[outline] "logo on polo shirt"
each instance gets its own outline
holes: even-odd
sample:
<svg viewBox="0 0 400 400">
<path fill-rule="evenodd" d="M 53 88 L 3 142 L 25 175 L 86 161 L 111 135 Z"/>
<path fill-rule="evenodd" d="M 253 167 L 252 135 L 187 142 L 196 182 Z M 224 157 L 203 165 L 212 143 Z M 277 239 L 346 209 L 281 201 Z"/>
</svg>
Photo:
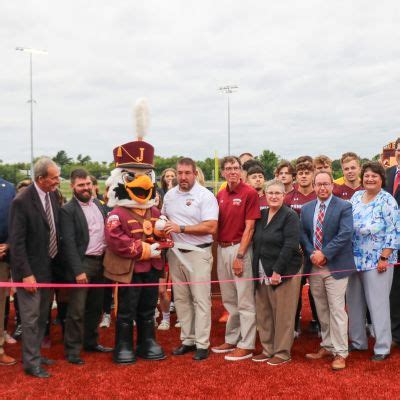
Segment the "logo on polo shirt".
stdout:
<svg viewBox="0 0 400 400">
<path fill-rule="evenodd" d="M 186 201 L 186 206 L 190 206 L 194 201 L 194 199 L 188 198 Z"/>
<path fill-rule="evenodd" d="M 242 201 L 243 200 L 239 198 L 235 198 L 234 200 L 233 198 L 232 204 L 235 206 L 240 206 Z"/>
</svg>

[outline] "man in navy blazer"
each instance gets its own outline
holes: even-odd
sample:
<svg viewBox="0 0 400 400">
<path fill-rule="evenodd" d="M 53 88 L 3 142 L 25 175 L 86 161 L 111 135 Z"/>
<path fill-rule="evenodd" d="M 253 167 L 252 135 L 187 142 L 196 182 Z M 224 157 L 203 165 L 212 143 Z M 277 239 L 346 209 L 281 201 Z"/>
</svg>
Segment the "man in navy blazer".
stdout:
<svg viewBox="0 0 400 400">
<path fill-rule="evenodd" d="M 345 309 L 345 295 L 349 276 L 356 270 L 353 255 L 352 245 L 353 225 L 352 207 L 350 203 L 332 195 L 333 185 L 332 176 L 327 172 L 318 172 L 314 178 L 314 189 L 318 198 L 304 205 L 301 211 L 301 243 L 303 248 L 305 260 L 305 273 L 312 273 L 309 279 L 311 291 L 315 300 L 319 321 L 320 319 L 322 340 L 320 350 L 316 353 L 306 354 L 306 358 L 313 360 L 333 356 L 332 369 L 337 370 L 345 368 L 348 354 L 348 319 Z"/>
<path fill-rule="evenodd" d="M 398 346 L 400 346 L 400 268 L 394 268 L 393 275 L 393 280 L 390 295 L 390 311 L 392 335 L 393 342 Z M 385 190 L 393 195 L 398 205 L 400 205 L 400 183 L 399 185 L 400 177 L 400 138 L 397 138 L 395 145 L 395 155 L 397 164 L 391 167 L 386 170 L 386 183 Z"/>
</svg>

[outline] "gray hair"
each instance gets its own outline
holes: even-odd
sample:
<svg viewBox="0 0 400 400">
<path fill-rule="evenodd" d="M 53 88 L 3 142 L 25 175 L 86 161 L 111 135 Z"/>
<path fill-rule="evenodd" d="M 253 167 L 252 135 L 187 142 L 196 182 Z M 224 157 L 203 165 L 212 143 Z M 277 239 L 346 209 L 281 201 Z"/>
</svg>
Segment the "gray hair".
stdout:
<svg viewBox="0 0 400 400">
<path fill-rule="evenodd" d="M 272 186 L 278 186 L 282 192 L 283 193 L 285 193 L 285 187 L 283 183 L 279 180 L 277 179 L 273 179 L 267 182 L 266 181 L 265 187 L 265 191 L 266 191 Z"/>
<path fill-rule="evenodd" d="M 49 167 L 53 166 L 57 168 L 59 168 L 58 166 L 51 158 L 47 157 L 41 157 L 35 162 L 33 170 L 34 174 L 34 180 L 36 181 L 41 177 L 47 177 Z"/>
</svg>

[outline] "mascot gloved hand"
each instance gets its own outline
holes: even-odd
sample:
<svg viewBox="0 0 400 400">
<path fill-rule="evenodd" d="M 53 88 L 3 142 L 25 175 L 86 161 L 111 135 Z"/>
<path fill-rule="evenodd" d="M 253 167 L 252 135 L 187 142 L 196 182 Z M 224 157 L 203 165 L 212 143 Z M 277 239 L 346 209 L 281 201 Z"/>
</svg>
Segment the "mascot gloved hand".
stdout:
<svg viewBox="0 0 400 400">
<path fill-rule="evenodd" d="M 164 352 L 155 339 L 154 322 L 154 314 L 158 298 L 158 287 L 146 284 L 159 282 L 164 266 L 164 261 L 161 255 L 159 239 L 155 234 L 155 226 L 160 216 L 160 211 L 154 206 L 156 192 L 154 166 L 154 147 L 142 140 L 148 125 L 148 111 L 146 101 L 140 99 L 135 109 L 137 140 L 116 147 L 113 151 L 115 167 L 106 183 L 108 201 L 107 205 L 114 209 L 109 213 L 106 223 L 105 234 L 107 245 L 106 259 L 116 261 L 105 263 L 105 277 L 118 282 L 145 285 L 141 287 L 118 287 L 118 308 L 117 312 L 115 346 L 113 357 L 114 362 L 121 364 L 130 364 L 136 362 L 136 356 L 146 359 L 160 360 L 165 358 Z M 134 351 L 133 334 L 133 321 L 136 321 L 137 332 L 136 351 Z"/>
</svg>

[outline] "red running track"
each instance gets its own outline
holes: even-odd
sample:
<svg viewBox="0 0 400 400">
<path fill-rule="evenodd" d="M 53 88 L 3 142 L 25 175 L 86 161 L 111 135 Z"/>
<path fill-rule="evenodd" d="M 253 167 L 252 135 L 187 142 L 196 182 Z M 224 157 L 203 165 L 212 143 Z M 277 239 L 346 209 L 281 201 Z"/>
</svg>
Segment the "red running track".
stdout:
<svg viewBox="0 0 400 400">
<path fill-rule="evenodd" d="M 211 354 L 208 360 L 194 363 L 190 354 L 176 358 L 170 355 L 173 348 L 179 345 L 179 329 L 173 328 L 158 333 L 158 337 L 168 356 L 167 360 L 156 362 L 139 360 L 134 366 L 120 366 L 112 363 L 110 354 L 81 353 L 87 364 L 80 366 L 71 365 L 64 360 L 62 340 L 59 326 L 52 326 L 52 349 L 42 351 L 43 355 L 55 359 L 57 364 L 47 368 L 53 377 L 46 380 L 29 377 L 23 373 L 21 362 L 14 366 L 8 367 L 0 366 L 0 391 L 1 399 L 19 399 L 32 398 L 39 399 L 94 398 L 98 399 L 109 398 L 179 399 L 240 398 L 250 399 L 273 398 L 298 399 L 321 399 L 398 398 L 400 391 L 400 349 L 394 349 L 390 358 L 384 363 L 371 362 L 368 358 L 372 355 L 371 344 L 369 352 L 351 354 L 348 360 L 348 369 L 333 373 L 328 360 L 309 361 L 304 358 L 305 353 L 318 349 L 319 339 L 306 331 L 310 319 L 307 296 L 304 296 L 303 333 L 293 346 L 292 362 L 279 366 L 270 366 L 265 363 L 255 363 L 250 360 L 238 362 L 225 362 L 222 355 Z M 225 325 L 217 322 L 223 310 L 220 299 L 213 299 L 213 312 L 212 346 L 223 342 Z M 101 343 L 109 346 L 113 346 L 114 328 L 101 329 Z M 7 353 L 21 360 L 20 344 L 6 346 Z"/>
</svg>

